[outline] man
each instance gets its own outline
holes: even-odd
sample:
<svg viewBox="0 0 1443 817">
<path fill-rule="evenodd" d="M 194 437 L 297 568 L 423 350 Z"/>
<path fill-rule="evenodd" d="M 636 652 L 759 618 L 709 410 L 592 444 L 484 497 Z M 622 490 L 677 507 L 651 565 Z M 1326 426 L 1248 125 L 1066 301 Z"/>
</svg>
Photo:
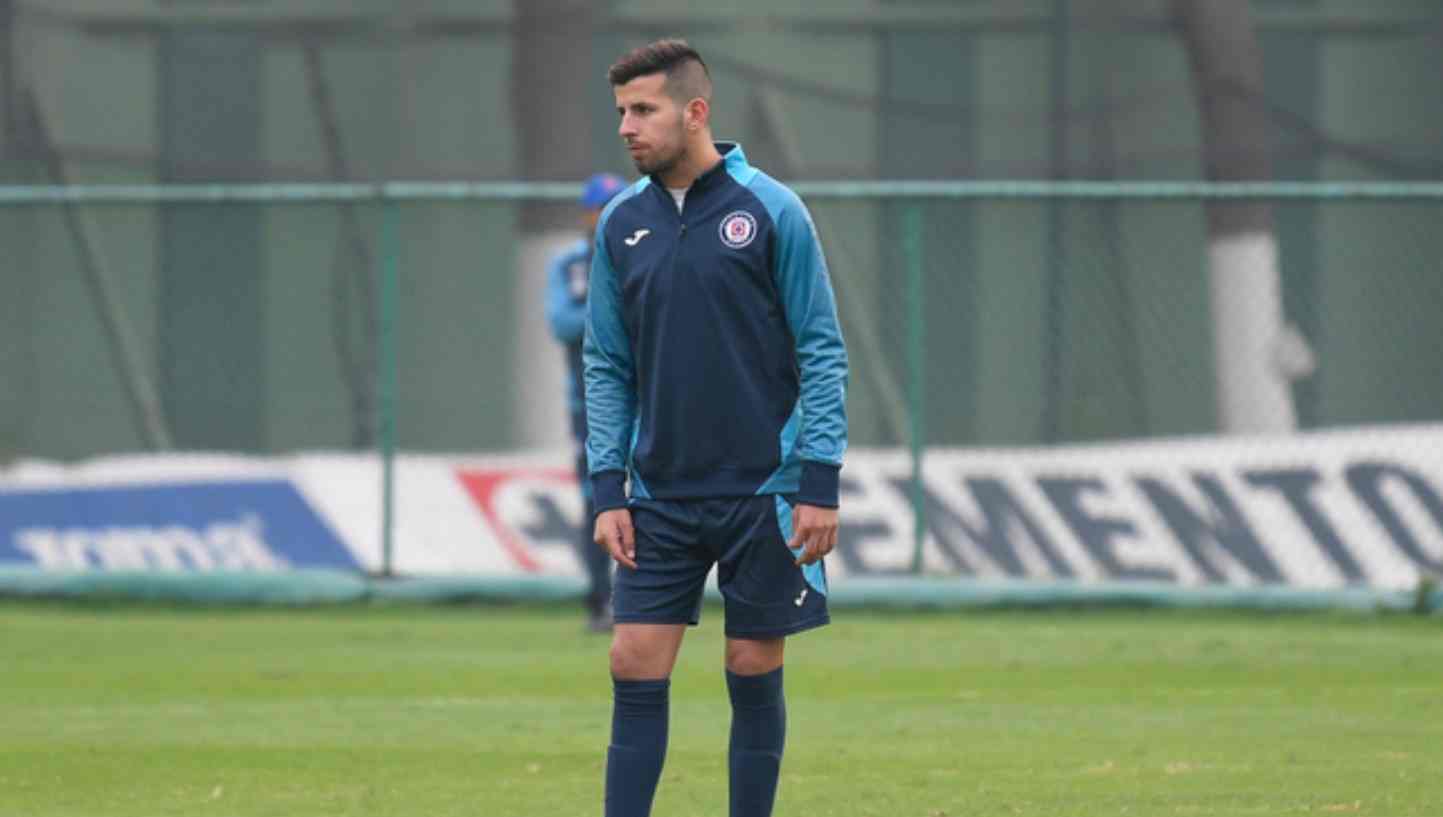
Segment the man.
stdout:
<svg viewBox="0 0 1443 817">
<path fill-rule="evenodd" d="M 595 174 L 585 182 L 580 199 L 585 237 L 555 255 L 548 264 L 546 290 L 546 316 L 553 335 L 564 345 L 568 368 L 568 398 L 573 436 L 577 443 L 576 470 L 583 497 L 586 520 L 577 543 L 579 556 L 588 576 L 588 592 L 585 598 L 589 629 L 594 632 L 608 632 L 611 628 L 611 581 L 609 556 L 593 544 L 591 525 L 594 515 L 584 449 L 587 428 L 583 392 L 582 342 L 584 334 L 588 280 L 594 236 L 602 208 L 626 186 L 615 174 Z"/>
<path fill-rule="evenodd" d="M 614 199 L 601 216 L 593 256 L 584 360 L 589 431 L 587 452 L 596 509 L 595 538 L 618 563 L 613 601 L 616 625 L 609 662 L 614 682 L 613 726 L 606 767 L 606 817 L 641 817 L 649 813 L 667 747 L 669 679 L 687 624 L 697 624 L 705 579 L 713 563 L 726 607 L 726 677 L 733 708 L 729 754 L 731 817 L 764 817 L 772 812 L 784 742 L 783 656 L 786 636 L 828 623 L 823 558 L 837 543 L 838 471 L 847 439 L 844 400 L 847 362 L 823 255 L 810 216 L 794 193 L 748 164 L 740 145 L 711 141 L 709 72 L 698 53 L 684 42 L 667 39 L 624 55 L 609 71 L 623 140 L 643 178 Z"/>
</svg>

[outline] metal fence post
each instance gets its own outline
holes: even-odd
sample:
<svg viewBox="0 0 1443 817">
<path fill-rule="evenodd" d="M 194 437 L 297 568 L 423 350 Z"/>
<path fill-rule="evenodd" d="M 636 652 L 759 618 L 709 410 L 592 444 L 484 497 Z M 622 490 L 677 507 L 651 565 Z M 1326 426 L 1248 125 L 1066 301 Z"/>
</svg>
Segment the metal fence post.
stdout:
<svg viewBox="0 0 1443 817">
<path fill-rule="evenodd" d="M 926 530 L 926 497 L 922 481 L 925 438 L 925 384 L 926 358 L 925 289 L 921 205 L 914 201 L 905 205 L 903 213 L 903 250 L 907 275 L 908 347 L 909 437 L 912 471 L 912 496 L 914 511 L 914 548 L 911 572 L 919 574 L 922 570 L 923 546 Z"/>
<path fill-rule="evenodd" d="M 379 306 L 379 347 L 380 369 L 378 383 L 379 436 L 382 461 L 382 576 L 394 576 L 393 556 L 396 425 L 396 322 L 398 282 L 397 202 L 383 190 L 382 198 L 381 253 L 382 259 Z"/>
</svg>

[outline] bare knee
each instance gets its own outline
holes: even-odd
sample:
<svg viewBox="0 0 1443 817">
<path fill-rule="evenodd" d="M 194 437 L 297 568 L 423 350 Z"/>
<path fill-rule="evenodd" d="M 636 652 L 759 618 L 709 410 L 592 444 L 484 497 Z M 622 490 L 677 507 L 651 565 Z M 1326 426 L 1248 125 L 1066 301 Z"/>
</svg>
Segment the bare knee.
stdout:
<svg viewBox="0 0 1443 817">
<path fill-rule="evenodd" d="M 734 674 L 746 676 L 761 675 L 772 671 L 783 665 L 784 647 L 785 643 L 784 639 L 758 640 L 729 639 L 726 644 L 725 668 Z"/>
<path fill-rule="evenodd" d="M 669 677 L 676 657 L 680 636 L 667 632 L 636 631 L 633 626 L 619 625 L 614 632 L 610 652 L 610 670 L 615 678 L 630 680 L 656 680 Z"/>
<path fill-rule="evenodd" d="M 635 642 L 618 638 L 613 640 L 610 650 L 610 673 L 617 678 L 635 680 L 648 679 L 647 670 L 653 663 L 645 650 Z"/>
</svg>

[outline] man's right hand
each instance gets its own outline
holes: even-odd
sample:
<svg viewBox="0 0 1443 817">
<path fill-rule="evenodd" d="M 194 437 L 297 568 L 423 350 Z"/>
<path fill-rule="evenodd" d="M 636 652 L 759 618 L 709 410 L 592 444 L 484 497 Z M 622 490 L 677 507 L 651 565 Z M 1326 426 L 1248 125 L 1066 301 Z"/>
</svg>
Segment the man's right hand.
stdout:
<svg viewBox="0 0 1443 817">
<path fill-rule="evenodd" d="M 616 508 L 601 512 L 596 518 L 594 533 L 594 541 L 608 551 L 614 560 L 623 565 L 635 569 L 635 535 L 629 510 L 625 508 Z"/>
</svg>

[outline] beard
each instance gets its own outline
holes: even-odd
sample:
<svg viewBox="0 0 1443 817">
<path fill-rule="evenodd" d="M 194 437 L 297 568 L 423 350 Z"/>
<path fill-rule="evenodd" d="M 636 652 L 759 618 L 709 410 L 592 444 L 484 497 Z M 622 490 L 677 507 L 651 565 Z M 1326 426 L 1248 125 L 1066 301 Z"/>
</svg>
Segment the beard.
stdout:
<svg viewBox="0 0 1443 817">
<path fill-rule="evenodd" d="M 687 147 L 682 116 L 678 115 L 675 122 L 673 147 L 669 150 L 656 146 L 643 158 L 633 159 L 638 172 L 644 175 L 663 175 L 681 163 L 687 154 Z"/>
<path fill-rule="evenodd" d="M 685 147 L 681 146 L 669 153 L 661 153 L 654 150 L 644 158 L 638 158 L 633 161 L 638 172 L 644 175 L 651 175 L 664 174 L 677 166 L 685 156 Z"/>
</svg>

